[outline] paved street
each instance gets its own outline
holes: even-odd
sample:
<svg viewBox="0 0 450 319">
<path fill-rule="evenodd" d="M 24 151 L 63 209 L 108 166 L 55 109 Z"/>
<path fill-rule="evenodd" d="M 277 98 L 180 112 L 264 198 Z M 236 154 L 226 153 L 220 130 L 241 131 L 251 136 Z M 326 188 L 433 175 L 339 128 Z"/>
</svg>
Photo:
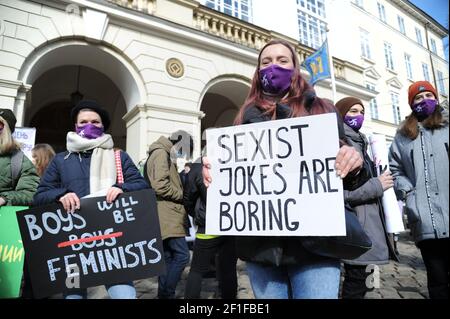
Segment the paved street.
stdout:
<svg viewBox="0 0 450 319">
<path fill-rule="evenodd" d="M 411 240 L 410 236 L 405 231 L 400 237 L 398 244 L 398 248 L 400 255 L 400 263 L 394 262 L 380 267 L 380 287 L 367 294 L 366 298 L 371 299 L 421 299 L 428 298 L 428 294 L 426 286 L 426 271 L 419 251 Z M 254 298 L 245 269 L 245 263 L 238 261 L 238 299 L 252 299 Z M 156 298 L 157 294 L 157 278 L 153 278 L 136 281 L 137 292 L 139 299 L 149 299 Z M 210 299 L 217 298 L 217 293 L 218 287 L 215 279 L 211 278 L 204 279 L 202 294 L 201 297 L 205 299 Z M 89 289 L 89 298 L 107 298 L 106 290 L 102 287 Z M 184 290 L 189 267 L 187 267 L 182 275 L 182 279 L 177 289 L 176 298 L 183 298 Z"/>
</svg>

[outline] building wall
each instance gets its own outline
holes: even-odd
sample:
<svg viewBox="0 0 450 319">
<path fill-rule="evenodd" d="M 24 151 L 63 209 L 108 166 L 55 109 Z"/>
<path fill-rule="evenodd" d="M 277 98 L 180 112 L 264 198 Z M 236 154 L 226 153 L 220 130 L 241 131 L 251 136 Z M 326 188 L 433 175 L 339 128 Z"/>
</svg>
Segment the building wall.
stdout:
<svg viewBox="0 0 450 319">
<path fill-rule="evenodd" d="M 366 81 L 375 84 L 378 92 L 377 99 L 379 114 L 379 120 L 374 120 L 372 126 L 389 137 L 394 135 L 396 127 L 394 118 L 390 93 L 393 92 L 399 94 L 401 119 L 410 114 L 411 110 L 407 102 L 407 92 L 409 85 L 416 81 L 424 79 L 422 68 L 422 63 L 427 63 L 429 70 L 430 81 L 433 82 L 430 54 L 426 47 L 425 29 L 422 22 L 408 13 L 391 1 L 363 1 L 364 9 L 358 6 L 351 1 L 328 1 L 329 11 L 335 13 L 329 17 L 333 40 L 333 52 L 335 56 L 362 66 L 373 76 L 366 76 Z M 439 69 L 448 79 L 448 62 L 443 59 L 444 54 L 442 40 L 437 33 L 429 30 L 429 38 L 435 40 L 438 55 L 432 54 L 436 74 Z M 360 36 L 361 28 L 369 33 L 371 58 L 369 59 L 362 57 Z M 392 47 L 394 70 L 387 69 L 385 62 L 384 41 L 390 43 Z M 411 55 L 412 78 L 407 77 L 405 54 Z M 386 23 L 382 22 L 379 17 L 377 2 L 385 6 Z M 421 31 L 424 47 L 417 43 L 415 30 L 416 26 Z M 399 31 L 398 15 L 404 19 L 405 35 Z M 448 83 L 446 80 L 445 91 L 441 92 L 440 101 L 446 100 L 448 96 Z M 339 19 L 344 16 L 354 17 L 351 19 Z M 379 75 L 373 77 L 374 71 Z"/>
<path fill-rule="evenodd" d="M 233 46 L 208 37 L 188 32 L 192 39 L 186 38 L 177 25 L 168 25 L 162 20 L 113 6 L 90 3 L 90 8 L 81 6 L 74 2 L 61 2 L 45 1 L 41 3 L 25 1 L 0 0 L 0 16 L 6 28 L 0 39 L 0 102 L 3 107 L 13 109 L 18 117 L 18 125 L 23 125 L 24 112 L 34 112 L 26 102 L 26 95 L 19 92 L 31 90 L 33 83 L 27 80 L 37 78 L 38 67 L 44 71 L 68 63 L 82 64 L 106 73 L 124 94 L 128 114 L 124 117 L 127 122 L 127 149 L 135 162 L 145 157 L 148 146 L 161 135 L 168 135 L 178 129 L 184 129 L 200 139 L 201 102 L 209 83 L 215 79 L 223 77 L 240 81 L 253 75 L 256 53 L 252 50 Z M 175 58 L 182 62 L 185 74 L 179 78 L 171 77 L 165 68 L 169 58 Z M 55 48 L 64 48 L 65 44 L 74 46 L 70 50 L 39 63 Z M 117 56 L 122 61 L 106 61 L 104 54 Z M 120 62 L 127 66 L 124 70 L 119 69 Z M 121 74 L 126 72 L 128 67 L 132 76 Z M 163 12 L 168 9 L 161 5 Z"/>
<path fill-rule="evenodd" d="M 179 128 L 191 132 L 198 142 L 201 137 L 201 120 L 213 105 L 209 100 L 232 101 L 229 112 L 224 110 L 220 122 L 230 118 L 242 102 L 253 74 L 259 48 L 272 37 L 284 37 L 295 44 L 289 36 L 298 36 L 295 0 L 283 0 L 291 6 L 278 6 L 267 15 L 267 1 L 253 1 L 253 26 L 199 7 L 198 0 L 144 0 L 139 2 L 66 0 L 62 1 L 38 0 L 32 2 L 23 0 L 0 0 L 0 105 L 15 110 L 19 125 L 27 125 L 27 114 L 35 114 L 39 106 L 32 103 L 33 84 L 41 76 L 53 68 L 71 65 L 81 65 L 102 73 L 110 79 L 122 94 L 127 113 L 123 117 L 126 129 L 126 148 L 136 163 L 146 157 L 147 146 L 161 135 L 168 135 Z M 328 1 L 326 3 L 327 20 L 330 30 L 331 55 L 340 59 L 339 67 L 335 65 L 337 93 L 334 100 L 350 95 L 360 97 L 367 107 L 371 98 L 377 96 L 380 111 L 379 120 L 367 121 L 364 130 L 387 134 L 388 138 L 394 135 L 397 126 L 392 123 L 392 111 L 389 92 L 394 91 L 400 94 L 402 118 L 410 112 L 406 103 L 406 91 L 410 81 L 406 79 L 403 54 L 407 52 L 412 55 L 414 80 L 421 79 L 421 61 L 427 61 L 427 51 L 391 27 L 382 24 L 378 21 L 375 1 L 364 1 L 371 5 L 364 12 L 349 1 Z M 364 21 L 364 27 L 373 36 L 371 47 L 374 54 L 372 60 L 361 59 L 359 37 L 360 21 Z M 395 73 L 385 69 L 382 45 L 384 38 L 393 43 L 395 62 Z M 315 85 L 318 96 L 333 99 L 329 79 Z M 167 64 L 176 58 L 184 72 L 181 77 L 170 76 Z M 400 11 L 385 0 L 388 24 L 396 25 L 396 15 L 391 13 Z M 444 77 L 448 78 L 448 63 L 435 55 L 436 68 L 444 71 Z M 411 20 L 405 12 L 406 34 L 411 38 Z M 364 87 L 367 80 L 376 84 L 375 92 Z M 193 156 L 199 155 L 201 144 L 197 142 Z M 442 53 L 442 41 L 436 41 L 440 51 Z M 128 8 L 121 7 L 135 3 L 139 6 Z M 300 56 L 302 61 L 306 51 L 301 48 Z M 212 99 L 214 93 L 224 98 Z M 350 15 L 354 19 L 344 19 Z M 438 35 L 430 34 L 438 40 Z"/>
<path fill-rule="evenodd" d="M 393 113 L 390 92 L 399 93 L 400 113 L 402 119 L 410 113 L 410 108 L 407 102 L 407 88 L 414 81 L 423 80 L 422 62 L 428 64 L 430 80 L 433 84 L 433 78 L 431 68 L 430 55 L 426 47 L 424 23 L 397 5 L 397 1 L 379 0 L 363 0 L 363 9 L 354 4 L 352 0 L 325 0 L 326 16 L 325 20 L 329 29 L 328 35 L 330 51 L 332 56 L 357 65 L 365 69 L 366 76 L 360 84 L 364 86 L 369 82 L 376 85 L 378 109 L 379 115 L 378 120 L 371 120 L 368 115 L 364 129 L 366 132 L 373 131 L 387 135 L 389 139 L 393 137 L 397 128 Z M 296 0 L 287 0 L 285 5 L 277 6 L 277 10 L 268 11 L 266 1 L 255 0 L 253 4 L 255 14 L 259 12 L 271 12 L 263 18 L 255 15 L 254 19 L 262 27 L 271 29 L 275 31 L 298 36 L 298 27 L 296 19 Z M 448 84 L 448 63 L 444 58 L 444 51 L 441 37 L 435 31 L 429 31 L 429 38 L 435 41 L 437 48 L 437 54 L 432 54 L 436 75 L 438 70 L 444 74 L 445 91 L 441 92 L 440 101 L 448 100 L 449 89 Z M 370 37 L 371 60 L 361 57 L 360 29 L 368 30 Z M 385 67 L 384 42 L 392 43 L 394 71 L 390 71 Z M 412 79 L 407 78 L 404 53 L 411 54 L 412 74 Z M 384 5 L 386 14 L 386 23 L 381 22 L 379 18 L 377 1 Z M 404 18 L 405 35 L 400 32 L 397 18 L 397 14 Z M 416 40 L 415 27 L 421 30 L 424 46 L 419 45 Z M 289 23 L 272 23 L 276 21 L 286 21 L 294 20 L 295 24 Z M 337 100 L 348 92 L 341 92 L 337 91 Z M 329 91 L 323 93 L 330 99 Z M 350 77 L 353 81 L 358 82 L 356 78 Z M 285 30 L 289 27 L 290 31 Z"/>
</svg>

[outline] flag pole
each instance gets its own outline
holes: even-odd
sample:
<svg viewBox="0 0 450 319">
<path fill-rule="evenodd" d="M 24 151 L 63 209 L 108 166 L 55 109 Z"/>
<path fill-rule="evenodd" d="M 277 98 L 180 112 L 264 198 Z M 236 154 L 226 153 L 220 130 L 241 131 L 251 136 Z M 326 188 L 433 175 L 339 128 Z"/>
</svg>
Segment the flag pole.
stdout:
<svg viewBox="0 0 450 319">
<path fill-rule="evenodd" d="M 334 71 L 333 57 L 332 56 L 330 53 L 330 43 L 328 40 L 328 32 L 330 31 L 328 27 L 327 27 L 326 31 L 327 35 L 326 42 L 327 40 L 327 53 L 329 60 L 329 67 L 330 71 L 331 83 L 332 95 L 333 103 L 336 103 L 336 87 Z"/>
</svg>

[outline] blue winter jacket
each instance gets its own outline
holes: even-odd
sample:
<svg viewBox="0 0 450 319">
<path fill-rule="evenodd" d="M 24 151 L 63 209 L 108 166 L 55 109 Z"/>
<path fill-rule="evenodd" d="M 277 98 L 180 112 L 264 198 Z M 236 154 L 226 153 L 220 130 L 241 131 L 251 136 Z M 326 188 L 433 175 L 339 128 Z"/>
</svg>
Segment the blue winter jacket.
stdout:
<svg viewBox="0 0 450 319">
<path fill-rule="evenodd" d="M 90 187 L 89 183 L 90 171 L 90 166 L 92 151 L 77 153 L 72 153 L 66 158 L 68 152 L 58 153 L 50 163 L 33 198 L 33 205 L 38 206 L 51 203 L 58 201 L 60 197 L 67 193 L 72 192 L 76 193 L 79 198 L 83 197 L 90 194 Z M 123 185 L 110 185 L 121 188 L 125 192 L 129 192 L 149 188 L 149 186 L 141 175 L 129 156 L 126 152 L 121 152 L 121 158 L 124 181 Z"/>
</svg>

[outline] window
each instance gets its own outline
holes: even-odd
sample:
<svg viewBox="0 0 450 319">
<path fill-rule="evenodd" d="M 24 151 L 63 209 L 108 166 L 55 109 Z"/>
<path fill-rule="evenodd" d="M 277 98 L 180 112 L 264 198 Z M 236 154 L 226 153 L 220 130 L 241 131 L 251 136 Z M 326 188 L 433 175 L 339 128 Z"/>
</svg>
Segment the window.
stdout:
<svg viewBox="0 0 450 319">
<path fill-rule="evenodd" d="M 416 27 L 415 30 L 417 43 L 418 43 L 422 46 L 423 46 L 422 35 L 421 30 Z"/>
<path fill-rule="evenodd" d="M 385 9 L 384 5 L 383 5 L 378 2 L 377 4 L 378 6 L 379 19 L 384 22 L 386 23 L 386 16 Z"/>
<path fill-rule="evenodd" d="M 321 17 L 325 18 L 325 0 L 297 0 L 297 7 L 301 7 L 299 9 L 302 11 L 306 10 Z"/>
<path fill-rule="evenodd" d="M 251 0 L 206 0 L 206 6 L 208 7 L 224 13 L 228 15 L 233 16 L 242 20 L 249 22 L 251 22 L 251 5 L 252 7 Z"/>
<path fill-rule="evenodd" d="M 394 124 L 398 124 L 401 122 L 401 118 L 399 100 L 399 96 L 397 93 L 391 92 L 391 100 L 393 111 Z"/>
<path fill-rule="evenodd" d="M 401 16 L 397 16 L 398 19 L 399 31 L 403 34 L 407 33 L 405 31 L 404 19 Z"/>
<path fill-rule="evenodd" d="M 363 8 L 364 8 L 363 0 L 355 0 L 352 2 L 358 6 L 358 7 Z"/>
<path fill-rule="evenodd" d="M 411 55 L 405 53 L 405 64 L 406 68 L 407 78 L 411 80 L 413 79 L 412 69 L 411 60 Z"/>
<path fill-rule="evenodd" d="M 434 39 L 432 39 L 430 40 L 431 44 L 431 51 L 435 54 L 437 54 L 437 48 L 436 43 Z"/>
<path fill-rule="evenodd" d="M 378 111 L 377 99 L 376 98 L 372 98 L 374 99 L 371 99 L 369 104 L 370 106 L 370 114 L 372 119 L 377 119 L 379 118 Z M 366 84 L 366 88 L 370 89 L 368 90 L 376 91 L 376 87 L 375 84 L 367 82 Z"/>
<path fill-rule="evenodd" d="M 430 79 L 428 65 L 426 63 L 422 63 L 423 79 L 429 82 L 430 82 Z"/>
<path fill-rule="evenodd" d="M 366 58 L 371 59 L 370 47 L 369 32 L 363 29 L 360 29 L 360 39 L 361 51 L 361 55 Z"/>
<path fill-rule="evenodd" d="M 393 60 L 392 51 L 392 45 L 389 43 L 385 42 L 384 45 L 385 60 L 385 64 L 386 68 L 391 69 L 389 70 L 394 70 Z"/>
<path fill-rule="evenodd" d="M 301 11 L 298 8 L 298 20 L 300 40 L 301 43 L 310 47 L 316 49 L 320 47 L 324 41 L 326 37 L 326 23 L 319 19 L 306 13 Z"/>
<path fill-rule="evenodd" d="M 445 86 L 444 81 L 444 77 L 442 72 L 438 70 L 437 72 L 437 76 L 438 88 L 440 94 L 446 94 Z"/>
</svg>

